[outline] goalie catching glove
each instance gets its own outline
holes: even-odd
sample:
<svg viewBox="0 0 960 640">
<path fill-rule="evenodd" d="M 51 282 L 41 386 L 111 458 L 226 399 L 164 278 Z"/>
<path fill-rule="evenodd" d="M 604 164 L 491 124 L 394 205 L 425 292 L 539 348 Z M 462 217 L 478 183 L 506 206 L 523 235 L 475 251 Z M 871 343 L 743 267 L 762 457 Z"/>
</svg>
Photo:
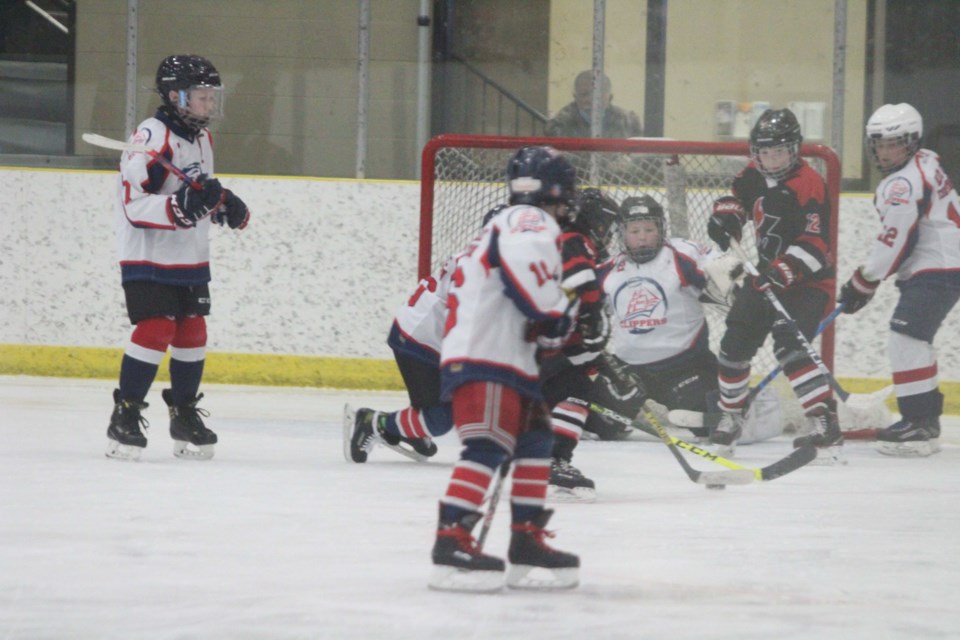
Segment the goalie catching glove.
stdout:
<svg viewBox="0 0 960 640">
<path fill-rule="evenodd" d="M 746 221 L 746 214 L 740 201 L 735 196 L 724 196 L 714 201 L 713 212 L 708 222 L 708 236 L 724 251 L 729 250 L 731 238 L 739 242 L 742 236 L 742 228 Z"/>
<path fill-rule="evenodd" d="M 872 298 L 881 281 L 870 281 L 863 275 L 862 266 L 855 271 L 853 275 L 842 287 L 837 302 L 844 305 L 843 312 L 849 314 L 853 314 L 863 308 Z"/>
</svg>

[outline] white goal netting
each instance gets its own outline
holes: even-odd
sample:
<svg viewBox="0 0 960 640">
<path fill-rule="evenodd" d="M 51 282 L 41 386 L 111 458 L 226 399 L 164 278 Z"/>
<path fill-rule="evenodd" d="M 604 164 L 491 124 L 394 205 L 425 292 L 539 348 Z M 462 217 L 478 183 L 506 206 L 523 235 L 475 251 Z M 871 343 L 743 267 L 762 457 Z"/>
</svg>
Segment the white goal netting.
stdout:
<svg viewBox="0 0 960 640">
<path fill-rule="evenodd" d="M 448 256 L 462 249 L 475 235 L 485 212 L 508 199 L 504 173 L 509 158 L 523 145 L 548 144 L 565 153 L 577 169 L 580 187 L 597 186 L 619 202 L 626 197 L 647 193 L 663 205 L 668 222 L 668 235 L 708 243 L 707 225 L 715 198 L 728 193 L 733 178 L 749 159 L 747 143 L 682 142 L 659 139 L 614 140 L 604 139 L 524 138 L 445 135 L 430 140 L 423 153 L 421 227 L 419 276 L 426 276 Z M 836 247 L 836 223 L 839 189 L 839 163 L 832 151 L 818 145 L 803 145 L 801 155 L 825 178 L 832 198 L 834 247 Z M 783 402 L 788 429 L 799 427 L 803 415 L 782 375 L 774 383 Z M 706 304 L 712 347 L 716 352 L 723 330 L 724 313 Z M 769 340 L 753 362 L 753 372 L 760 378 L 776 366 Z M 828 367 L 832 367 L 833 331 L 829 330 L 815 343 Z M 746 232 L 742 246 L 756 258 L 752 233 Z M 619 241 L 615 236 L 613 251 Z"/>
</svg>

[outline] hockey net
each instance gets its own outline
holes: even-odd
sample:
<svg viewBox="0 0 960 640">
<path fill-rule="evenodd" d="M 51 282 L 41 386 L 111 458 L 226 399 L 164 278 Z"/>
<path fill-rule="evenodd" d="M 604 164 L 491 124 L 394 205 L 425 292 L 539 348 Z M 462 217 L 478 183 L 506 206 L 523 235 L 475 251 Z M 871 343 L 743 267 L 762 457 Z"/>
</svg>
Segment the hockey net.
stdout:
<svg viewBox="0 0 960 640">
<path fill-rule="evenodd" d="M 464 248 L 477 233 L 484 213 L 509 199 L 504 177 L 507 162 L 520 146 L 549 145 L 565 153 L 577 169 L 580 187 L 597 186 L 619 202 L 628 196 L 648 194 L 663 205 L 668 224 L 668 235 L 710 244 L 706 228 L 715 199 L 729 192 L 733 178 L 748 162 L 749 147 L 746 142 L 694 142 L 657 139 L 616 139 L 542 138 L 442 135 L 430 140 L 423 152 L 418 276 L 425 277 L 450 255 Z M 801 154 L 826 181 L 830 198 L 832 247 L 836 247 L 840 183 L 840 163 L 832 149 L 819 145 L 802 145 Z M 803 413 L 783 376 L 779 376 L 773 384 L 779 396 L 787 430 L 802 430 Z M 725 310 L 706 304 L 712 349 L 716 352 L 724 327 Z M 775 368 L 776 363 L 769 338 L 752 363 L 757 380 Z M 815 343 L 826 365 L 832 369 L 834 332 L 831 325 Z M 756 263 L 754 234 L 745 232 L 742 246 Z M 615 252 L 620 239 L 614 237 L 611 250 Z"/>
</svg>

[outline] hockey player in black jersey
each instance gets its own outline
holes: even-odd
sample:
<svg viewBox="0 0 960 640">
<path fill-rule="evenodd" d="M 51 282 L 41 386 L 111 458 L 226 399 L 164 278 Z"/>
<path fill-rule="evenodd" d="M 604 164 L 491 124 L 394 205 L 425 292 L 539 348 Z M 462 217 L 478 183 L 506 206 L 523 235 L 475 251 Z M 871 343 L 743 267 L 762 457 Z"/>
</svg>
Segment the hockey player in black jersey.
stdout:
<svg viewBox="0 0 960 640">
<path fill-rule="evenodd" d="M 731 448 L 740 436 L 751 371 L 750 362 L 771 332 L 776 355 L 812 427 L 810 435 L 796 440 L 795 447 L 811 443 L 821 448 L 821 459 L 838 459 L 842 437 L 830 384 L 804 349 L 796 331 L 812 339 L 836 289 L 830 232 L 831 212 L 825 182 L 798 154 L 802 138 L 799 122 L 789 109 L 768 110 L 762 114 L 750 134 L 751 161 L 733 180 L 732 195 L 718 198 L 708 225 L 709 236 L 725 251 L 734 239 L 739 243 L 744 225 L 752 220 L 759 257 L 759 277 L 748 279 L 737 294 L 726 321 L 727 328 L 720 345 L 719 364 L 720 407 L 725 414 L 711 437 L 712 443 Z M 777 315 L 763 290 L 772 290 L 794 321 L 793 325 Z"/>
<path fill-rule="evenodd" d="M 591 500 L 595 498 L 595 483 L 571 463 L 574 452 L 590 414 L 582 402 L 595 400 L 596 386 L 593 381 L 596 376 L 597 363 L 609 335 L 609 323 L 602 305 L 596 272 L 597 264 L 605 259 L 616 219 L 618 207 L 616 202 L 598 189 L 588 188 L 581 191 L 575 217 L 561 223 L 561 251 L 563 262 L 562 286 L 579 297 L 580 305 L 577 326 L 566 345 L 559 351 L 541 353 L 541 372 L 545 397 L 551 410 L 551 424 L 555 436 L 549 486 L 551 498 L 555 500 Z"/>
</svg>

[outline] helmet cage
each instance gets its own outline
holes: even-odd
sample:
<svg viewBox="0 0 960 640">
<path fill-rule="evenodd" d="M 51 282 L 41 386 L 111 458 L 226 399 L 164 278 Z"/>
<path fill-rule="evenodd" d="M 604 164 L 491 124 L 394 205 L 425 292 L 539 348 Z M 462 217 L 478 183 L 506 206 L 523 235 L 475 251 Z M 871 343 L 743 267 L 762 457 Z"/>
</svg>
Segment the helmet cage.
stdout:
<svg viewBox="0 0 960 640">
<path fill-rule="evenodd" d="M 665 243 L 665 225 L 663 208 L 651 197 L 646 195 L 638 197 L 629 197 L 624 200 L 620 207 L 619 228 L 620 242 L 622 251 L 628 255 L 631 260 L 639 264 L 651 261 L 659 254 Z M 636 221 L 654 221 L 658 232 L 658 240 L 655 246 L 630 248 L 627 243 L 627 227 L 629 223 Z"/>
<path fill-rule="evenodd" d="M 576 204 L 576 212 L 571 225 L 575 230 L 587 236 L 591 241 L 597 250 L 601 260 L 605 260 L 607 256 L 607 249 L 610 243 L 618 218 L 618 206 L 612 198 L 596 188 L 591 187 L 581 191 Z"/>
<path fill-rule="evenodd" d="M 905 102 L 897 105 L 885 105 L 876 110 L 867 122 L 864 143 L 878 170 L 886 175 L 903 168 L 921 147 L 923 129 L 922 118 L 915 108 Z M 887 167 L 882 166 L 876 150 L 878 143 L 897 143 L 903 145 L 906 151 L 903 162 Z"/>
<path fill-rule="evenodd" d="M 764 177 L 773 180 L 781 180 L 798 166 L 800 156 L 799 152 L 802 141 L 801 128 L 794 114 L 788 109 L 776 110 L 768 109 L 762 114 L 753 128 L 750 135 L 750 154 L 758 169 Z M 772 168 L 764 165 L 760 153 L 762 149 L 773 149 L 782 147 L 787 150 L 789 157 L 788 162 L 780 167 Z"/>
<path fill-rule="evenodd" d="M 173 55 L 164 59 L 158 68 L 156 76 L 156 88 L 168 113 L 179 120 L 189 129 L 197 131 L 209 125 L 212 120 L 222 118 L 223 114 L 223 96 L 222 85 L 218 71 L 210 62 L 201 56 L 187 55 Z M 171 98 L 172 92 L 176 96 Z"/>
</svg>

